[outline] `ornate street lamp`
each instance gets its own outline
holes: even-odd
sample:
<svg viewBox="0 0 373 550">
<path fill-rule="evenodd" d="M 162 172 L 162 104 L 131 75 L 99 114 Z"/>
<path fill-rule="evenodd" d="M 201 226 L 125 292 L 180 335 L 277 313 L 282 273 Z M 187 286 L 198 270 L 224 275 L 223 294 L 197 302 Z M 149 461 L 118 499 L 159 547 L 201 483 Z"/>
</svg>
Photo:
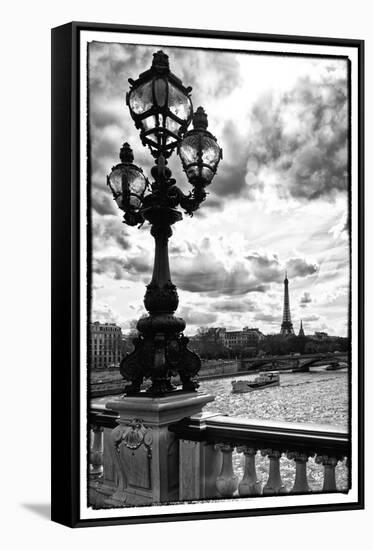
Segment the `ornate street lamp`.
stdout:
<svg viewBox="0 0 373 550">
<path fill-rule="evenodd" d="M 171 383 L 171 376 L 179 374 L 183 391 L 195 391 L 198 386 L 197 375 L 201 364 L 198 355 L 187 348 L 188 338 L 184 336 L 185 322 L 174 315 L 179 301 L 176 288 L 171 279 L 168 254 L 168 241 L 172 234 L 171 226 L 183 218 L 178 206 L 191 216 L 206 197 L 205 187 L 211 183 L 222 155 L 216 140 L 207 130 L 207 116 L 200 106 L 193 116 L 190 95 L 191 88 L 185 88 L 179 79 L 170 72 L 167 55 L 160 51 L 154 54 L 152 67 L 141 75 L 137 81 L 129 80 L 131 88 L 126 98 L 130 113 L 140 131 L 140 137 L 144 146 L 149 146 L 156 163 L 151 170 L 153 180 L 151 187 L 140 168 L 133 164 L 134 158 L 130 146 L 125 142 L 120 153 L 121 163 L 113 168 L 107 182 L 119 207 L 124 211 L 124 222 L 129 225 L 143 224 L 147 220 L 151 225 L 151 233 L 155 240 L 155 254 L 152 280 L 147 286 L 144 303 L 149 315 L 136 323 L 139 335 L 134 341 L 135 350 L 122 359 L 120 370 L 123 378 L 131 383 L 126 388 L 127 395 L 139 393 L 144 379 L 150 378 L 152 383 L 147 393 L 153 395 L 162 395 L 176 389 Z M 177 187 L 166 161 L 176 147 L 189 181 L 194 188 L 187 196 Z M 186 131 L 193 118 L 194 130 Z"/>
<path fill-rule="evenodd" d="M 144 195 L 149 185 L 148 181 L 144 175 L 142 169 L 133 164 L 134 156 L 131 148 L 128 143 L 124 143 L 120 151 L 120 157 L 121 163 L 113 167 L 109 176 L 107 176 L 107 183 L 111 190 L 115 201 L 117 202 L 119 208 L 125 212 L 124 219 L 128 225 L 136 225 L 142 221 L 142 217 L 139 212 L 143 201 Z"/>
<path fill-rule="evenodd" d="M 208 125 L 207 116 L 203 108 L 199 106 L 193 117 L 193 123 L 194 129 L 187 132 L 184 136 L 178 148 L 178 152 L 182 161 L 183 167 L 187 175 L 189 181 L 192 185 L 204 187 L 210 184 L 216 172 L 218 164 L 222 157 L 222 149 L 218 146 L 216 138 L 207 130 Z"/>
<path fill-rule="evenodd" d="M 126 98 L 130 113 L 136 125 L 140 130 L 140 137 L 144 145 L 148 145 L 153 156 L 158 159 L 161 154 L 166 158 L 171 155 L 179 140 L 180 136 L 184 133 L 191 121 L 193 110 L 190 97 L 191 87 L 185 88 L 180 80 L 170 70 L 168 56 L 161 51 L 157 51 L 153 56 L 153 62 L 151 68 L 140 75 L 137 81 L 130 79 L 131 88 Z"/>
</svg>

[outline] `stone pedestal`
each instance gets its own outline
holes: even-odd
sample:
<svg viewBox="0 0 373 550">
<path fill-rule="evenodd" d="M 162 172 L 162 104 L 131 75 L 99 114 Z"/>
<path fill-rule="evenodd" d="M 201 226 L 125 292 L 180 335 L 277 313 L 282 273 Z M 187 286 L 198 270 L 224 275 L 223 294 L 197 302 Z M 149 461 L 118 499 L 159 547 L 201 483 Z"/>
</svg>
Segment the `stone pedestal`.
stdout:
<svg viewBox="0 0 373 550">
<path fill-rule="evenodd" d="M 107 499 L 106 504 L 114 506 L 139 505 L 179 501 L 179 442 L 173 433 L 168 430 L 169 425 L 184 418 L 200 413 L 206 404 L 214 400 L 214 396 L 200 392 L 181 392 L 167 395 L 162 397 L 130 396 L 108 402 L 105 407 L 118 413 L 120 417 L 116 428 L 111 432 L 109 444 L 111 455 L 119 477 L 119 483 L 116 490 L 111 498 Z"/>
<path fill-rule="evenodd" d="M 218 498 L 219 494 L 217 490 L 216 483 L 217 478 L 222 468 L 222 452 L 218 449 L 214 443 L 200 441 L 191 441 L 187 439 L 180 439 L 179 446 L 180 457 L 179 478 L 180 481 L 179 494 L 181 501 L 189 501 Z M 202 426 L 207 418 L 210 418 L 217 415 L 205 412 L 194 416 L 193 421 L 197 425 Z"/>
</svg>

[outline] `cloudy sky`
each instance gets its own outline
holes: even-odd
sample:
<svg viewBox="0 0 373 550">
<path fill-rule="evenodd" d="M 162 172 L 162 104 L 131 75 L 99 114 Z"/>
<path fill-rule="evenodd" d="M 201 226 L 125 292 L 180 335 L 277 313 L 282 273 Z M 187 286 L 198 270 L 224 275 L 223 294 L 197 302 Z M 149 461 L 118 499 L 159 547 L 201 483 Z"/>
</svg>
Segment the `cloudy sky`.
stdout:
<svg viewBox="0 0 373 550">
<path fill-rule="evenodd" d="M 169 56 L 171 69 L 185 84 L 193 87 L 192 98 L 195 109 L 201 104 L 209 115 L 209 130 L 218 138 L 224 155 L 206 201 L 195 215 L 176 224 L 170 244 L 170 259 L 173 282 L 178 286 L 180 301 L 178 312 L 187 322 L 187 333 L 194 334 L 199 326 L 224 326 L 230 329 L 240 329 L 245 326 L 258 327 L 265 333 L 278 333 L 282 317 L 284 271 L 288 272 L 291 310 L 294 327 L 298 332 L 301 318 L 306 333 L 323 330 L 335 335 L 346 335 L 348 318 L 348 273 L 349 269 L 347 221 L 347 66 L 345 60 L 225 52 L 209 50 L 162 47 Z M 93 235 L 93 320 L 116 322 L 126 331 L 132 321 L 145 312 L 142 302 L 146 284 L 150 281 L 153 256 L 153 240 L 146 224 L 140 230 L 121 224 L 121 215 L 106 186 L 106 176 L 117 161 L 121 143 L 129 141 L 134 151 L 135 163 L 141 165 L 149 176 L 152 160 L 149 150 L 142 146 L 125 102 L 129 77 L 135 78 L 150 66 L 153 52 L 160 47 L 93 42 L 89 46 L 89 82 L 92 176 L 91 187 Z M 175 153 L 168 163 L 180 187 L 187 191 L 188 183 Z"/>
</svg>

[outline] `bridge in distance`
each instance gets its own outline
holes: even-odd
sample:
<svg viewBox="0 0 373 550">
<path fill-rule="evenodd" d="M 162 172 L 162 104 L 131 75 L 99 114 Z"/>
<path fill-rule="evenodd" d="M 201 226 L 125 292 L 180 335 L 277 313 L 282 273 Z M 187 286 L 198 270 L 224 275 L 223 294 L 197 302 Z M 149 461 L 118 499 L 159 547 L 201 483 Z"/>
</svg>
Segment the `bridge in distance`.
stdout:
<svg viewBox="0 0 373 550">
<path fill-rule="evenodd" d="M 308 372 L 311 367 L 319 367 L 331 365 L 336 369 L 345 366 L 350 367 L 349 352 L 339 352 L 337 353 L 319 353 L 299 355 L 292 355 L 270 356 L 249 358 L 241 360 L 236 368 L 224 373 L 214 374 L 206 374 L 201 369 L 200 376 L 201 380 L 230 377 L 239 373 L 246 374 L 271 370 L 301 372 Z M 126 382 L 120 376 L 117 369 L 113 372 L 106 371 L 106 375 L 102 375 L 102 379 L 91 380 L 90 385 L 90 397 L 94 398 L 109 395 L 120 394 L 125 391 Z M 236 361 L 231 361 L 232 365 Z"/>
<path fill-rule="evenodd" d="M 239 371 L 262 370 L 260 371 L 271 370 L 291 370 L 294 372 L 305 372 L 309 371 L 310 367 L 318 367 L 331 365 L 332 368 L 340 368 L 343 366 L 350 366 L 349 352 L 340 352 L 336 353 L 319 353 L 296 355 L 283 355 L 258 357 L 241 359 Z"/>
</svg>

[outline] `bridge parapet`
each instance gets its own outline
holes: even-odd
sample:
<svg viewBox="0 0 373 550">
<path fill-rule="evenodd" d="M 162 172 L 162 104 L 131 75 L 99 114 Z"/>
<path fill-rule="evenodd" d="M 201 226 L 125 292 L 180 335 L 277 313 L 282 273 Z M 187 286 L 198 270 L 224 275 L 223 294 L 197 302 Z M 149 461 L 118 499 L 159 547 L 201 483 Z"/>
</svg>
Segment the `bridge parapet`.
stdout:
<svg viewBox="0 0 373 550">
<path fill-rule="evenodd" d="M 291 493 L 307 493 L 311 491 L 308 483 L 307 466 L 309 459 L 313 459 L 313 469 L 315 462 L 324 466 L 323 485 L 314 491 L 326 492 L 337 491 L 335 468 L 340 461 L 346 469 L 344 459 L 350 455 L 350 445 L 347 431 L 335 427 L 254 420 L 217 415 L 209 416 L 198 416 L 186 419 L 170 427 L 180 440 L 180 471 L 187 470 L 188 474 L 182 477 L 188 481 L 180 487 L 180 500 L 203 498 L 223 498 L 241 496 L 273 495 Z M 191 445 L 199 461 L 199 472 L 203 472 L 197 483 L 191 484 L 190 480 L 195 467 L 190 460 L 190 449 Z M 289 463 L 286 469 L 287 482 L 282 481 L 281 464 L 286 458 L 293 462 L 293 477 L 289 472 Z M 261 461 L 260 469 L 263 475 L 263 467 L 267 470 L 264 475 L 258 477 L 256 462 Z M 243 455 L 244 461 L 242 474 L 238 455 Z M 262 457 L 269 458 L 269 464 L 265 466 Z M 348 491 L 346 485 L 341 491 Z"/>
<path fill-rule="evenodd" d="M 264 421 L 201 413 L 173 422 L 172 419 L 150 429 L 139 419 L 121 428 L 119 415 L 102 407 L 91 408 L 90 419 L 92 437 L 90 460 L 90 502 L 93 507 L 124 506 L 133 503 L 134 491 L 130 486 L 131 477 L 139 485 L 148 483 L 149 491 L 135 490 L 136 504 L 175 500 L 180 501 L 274 495 L 289 493 L 328 492 L 348 492 L 347 460 L 350 456 L 350 438 L 347 431 L 337 427 Z M 157 439 L 157 429 L 163 438 L 169 433 L 166 453 L 163 457 L 155 452 L 154 443 Z M 315 487 L 314 478 L 320 476 L 320 466 L 324 468 L 322 486 Z M 162 497 L 162 487 L 164 483 L 172 492 L 172 497 Z M 341 480 L 336 483 L 336 467 L 342 475 Z M 154 493 L 150 487 L 156 487 L 158 492 Z"/>
<path fill-rule="evenodd" d="M 298 355 L 289 355 L 267 356 L 258 358 L 250 358 L 242 359 L 240 365 L 240 370 L 242 371 L 258 369 L 267 370 L 283 370 L 292 369 L 302 371 L 308 371 L 310 366 L 321 366 L 331 364 L 337 364 L 346 363 L 347 367 L 349 364 L 348 357 L 348 353 L 344 353 L 339 353 L 306 354 Z"/>
</svg>

